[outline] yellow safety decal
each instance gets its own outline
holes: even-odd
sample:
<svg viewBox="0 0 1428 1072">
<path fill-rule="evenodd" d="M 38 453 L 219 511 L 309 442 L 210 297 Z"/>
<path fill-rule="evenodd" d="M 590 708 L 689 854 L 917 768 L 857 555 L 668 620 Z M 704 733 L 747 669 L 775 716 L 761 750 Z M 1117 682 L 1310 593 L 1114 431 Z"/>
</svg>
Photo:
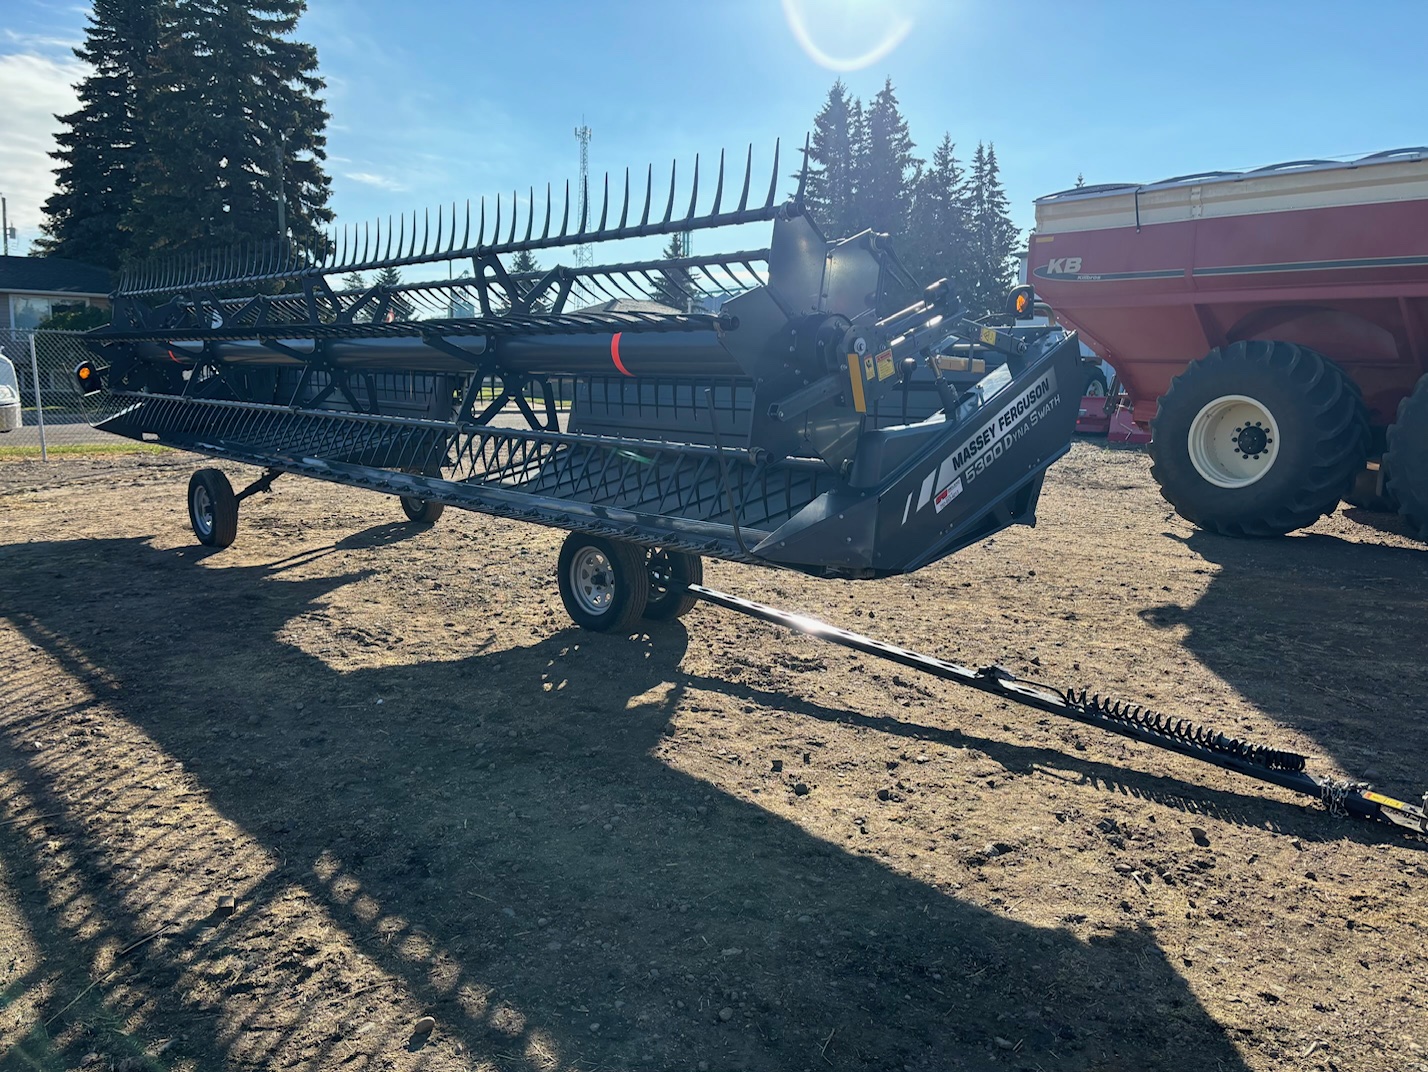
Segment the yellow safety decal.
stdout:
<svg viewBox="0 0 1428 1072">
<path fill-rule="evenodd" d="M 1408 808 L 1407 803 L 1383 795 L 1372 791 L 1365 790 L 1360 794 L 1365 798 L 1381 805 L 1393 808 L 1397 810 L 1404 810 Z"/>
<path fill-rule="evenodd" d="M 1054 236 L 1050 235 L 1038 235 L 1035 239 L 1036 243 L 1045 243 L 1054 241 Z"/>
<path fill-rule="evenodd" d="M 995 346 L 997 342 L 997 333 L 994 328 L 984 327 L 980 331 L 980 341 L 984 344 L 991 346 Z"/>
<path fill-rule="evenodd" d="M 894 375 L 895 367 L 892 358 L 892 353 L 890 349 L 877 355 L 876 361 L 877 373 L 877 377 L 880 381 L 888 379 Z"/>
<path fill-rule="evenodd" d="M 858 354 L 848 354 L 848 362 L 854 407 L 857 412 L 866 414 L 866 403 L 859 359 Z"/>
</svg>

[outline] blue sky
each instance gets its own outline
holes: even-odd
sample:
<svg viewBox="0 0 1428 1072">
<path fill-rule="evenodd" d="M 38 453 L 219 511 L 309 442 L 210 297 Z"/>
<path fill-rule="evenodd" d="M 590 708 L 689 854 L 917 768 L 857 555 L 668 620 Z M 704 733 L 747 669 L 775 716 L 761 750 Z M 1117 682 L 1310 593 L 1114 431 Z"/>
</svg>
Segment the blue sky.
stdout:
<svg viewBox="0 0 1428 1072">
<path fill-rule="evenodd" d="M 1157 4 L 1082 0 L 754 0 L 579 3 L 434 0 L 311 0 L 299 35 L 316 46 L 328 89 L 330 171 L 339 218 L 352 221 L 572 178 L 579 158 L 573 130 L 583 119 L 590 126 L 592 171 L 667 166 L 670 159 L 755 145 L 756 158 L 778 137 L 800 145 L 835 76 L 866 100 L 891 76 L 922 156 L 949 130 L 965 158 L 980 140 L 995 142 L 1017 224 L 1031 227 L 1033 198 L 1075 182 L 1150 181 L 1185 172 L 1238 168 L 1306 157 L 1342 157 L 1428 142 L 1423 106 L 1428 77 L 1412 55 L 1428 32 L 1428 1 L 1345 4 L 1320 0 Z M 87 9 L 46 0 L 6 0 L 0 23 L 0 137 L 0 183 L 23 247 L 37 234 L 40 204 L 49 191 L 54 112 L 74 107 L 68 86 L 83 72 L 66 47 L 82 39 Z M 835 72 L 826 61 L 852 66 L 871 53 L 874 58 L 860 69 Z"/>
</svg>

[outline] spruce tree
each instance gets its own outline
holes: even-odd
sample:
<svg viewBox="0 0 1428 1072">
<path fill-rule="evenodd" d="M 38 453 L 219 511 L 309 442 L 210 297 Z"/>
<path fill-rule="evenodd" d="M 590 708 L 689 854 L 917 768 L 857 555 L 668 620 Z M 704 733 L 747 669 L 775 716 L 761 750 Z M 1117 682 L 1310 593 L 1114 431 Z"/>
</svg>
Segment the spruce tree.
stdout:
<svg viewBox="0 0 1428 1072">
<path fill-rule="evenodd" d="M 364 273 L 354 271 L 343 275 L 341 279 L 341 290 L 354 294 L 360 294 L 366 291 L 368 286 Z M 356 312 L 352 320 L 357 323 L 367 323 L 372 320 L 373 312 L 373 304 L 369 302 Z"/>
<path fill-rule="evenodd" d="M 967 189 L 963 169 L 955 154 L 955 145 L 948 133 L 935 151 L 929 167 L 921 176 L 915 189 L 909 217 L 909 232 L 904 247 L 904 260 L 914 275 L 926 282 L 947 277 L 960 297 L 966 292 L 970 261 L 968 222 L 966 208 Z"/>
<path fill-rule="evenodd" d="M 846 85 L 840 80 L 835 81 L 822 108 L 815 117 L 809 152 L 810 162 L 805 197 L 814 220 L 832 237 L 841 237 L 849 233 L 852 223 L 858 148 L 861 135 L 861 106 L 848 92 Z"/>
<path fill-rule="evenodd" d="M 386 321 L 411 320 L 414 311 L 412 304 L 402 293 L 394 290 L 403 282 L 397 268 L 389 266 L 379 270 L 372 285 L 393 290 L 385 317 Z"/>
<path fill-rule="evenodd" d="M 971 264 L 967 290 L 962 299 L 976 313 L 999 309 L 1014 277 L 1012 258 L 1020 235 L 1010 219 L 1009 204 L 1001 184 L 994 146 L 979 143 L 973 162 L 969 186 L 970 242 Z"/>
<path fill-rule="evenodd" d="M 538 282 L 541 268 L 534 254 L 528 250 L 519 250 L 514 254 L 507 271 L 512 275 L 525 275 L 534 277 L 519 284 L 523 294 Z M 542 300 L 534 303 L 531 308 L 531 312 L 537 313 L 547 311 L 548 307 L 548 302 Z"/>
<path fill-rule="evenodd" d="M 697 299 L 695 286 L 688 270 L 683 268 L 669 268 L 654 273 L 649 296 L 651 300 L 671 307 L 681 312 L 688 312 Z M 685 256 L 682 234 L 676 232 L 670 236 L 670 240 L 662 255 L 667 259 L 677 259 Z"/>
<path fill-rule="evenodd" d="M 148 60 L 158 48 L 160 0 L 94 0 L 84 44 L 73 52 L 93 70 L 76 86 L 80 109 L 58 118 L 65 128 L 57 136 L 56 192 L 45 202 L 44 237 L 36 244 L 44 254 L 71 258 L 116 270 L 130 254 L 133 239 L 119 226 L 134 197 L 136 164 L 147 151 L 147 140 L 135 106 L 141 81 L 149 72 Z"/>
<path fill-rule="evenodd" d="M 906 233 L 913 188 L 918 180 L 922 162 L 913 155 L 914 145 L 910 137 L 906 120 L 902 117 L 892 82 L 889 78 L 868 107 L 864 119 L 865 129 L 855 200 L 859 230 L 866 226 L 899 238 Z"/>
<path fill-rule="evenodd" d="M 136 248 L 156 252 L 186 251 L 241 241 L 287 240 L 303 250 L 318 250 L 324 241 L 320 228 L 333 217 L 326 207 L 331 185 L 324 171 L 326 112 L 317 94 L 323 87 L 313 47 L 290 39 L 306 0 L 169 0 L 151 75 L 140 85 L 136 105 L 148 137 L 148 151 L 138 163 L 136 197 L 123 222 L 132 232 Z"/>
</svg>

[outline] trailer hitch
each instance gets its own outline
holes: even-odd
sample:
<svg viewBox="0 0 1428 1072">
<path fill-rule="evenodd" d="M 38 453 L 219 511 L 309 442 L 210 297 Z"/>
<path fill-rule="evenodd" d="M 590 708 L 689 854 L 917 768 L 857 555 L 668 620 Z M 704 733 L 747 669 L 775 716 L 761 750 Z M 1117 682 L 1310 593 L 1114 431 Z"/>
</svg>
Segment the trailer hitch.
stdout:
<svg viewBox="0 0 1428 1072">
<path fill-rule="evenodd" d="M 795 614 L 699 585 L 689 585 L 688 593 L 704 602 L 881 659 L 1026 706 L 1188 756 L 1320 800 L 1331 813 L 1388 823 L 1428 836 L 1428 792 L 1419 806 L 1375 792 L 1366 783 L 1320 777 L 1307 773 L 1305 756 L 1240 739 L 1145 707 L 1073 689 L 1063 690 L 1018 676 L 1001 665 L 974 669 L 855 633 L 811 617 Z"/>
</svg>

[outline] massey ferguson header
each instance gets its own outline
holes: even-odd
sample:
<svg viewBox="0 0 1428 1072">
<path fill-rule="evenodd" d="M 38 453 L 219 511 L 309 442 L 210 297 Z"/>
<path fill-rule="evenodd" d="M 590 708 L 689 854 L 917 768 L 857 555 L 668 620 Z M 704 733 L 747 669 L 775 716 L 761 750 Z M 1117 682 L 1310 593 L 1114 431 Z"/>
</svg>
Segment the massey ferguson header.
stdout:
<svg viewBox="0 0 1428 1072">
<path fill-rule="evenodd" d="M 101 429 L 263 468 L 263 475 L 237 494 L 220 469 L 199 470 L 189 483 L 190 523 L 201 542 L 222 548 L 236 537 L 239 503 L 287 472 L 397 495 L 412 522 L 433 523 L 447 505 L 569 530 L 556 566 L 560 595 L 573 621 L 587 629 L 620 633 L 685 614 L 701 600 L 788 626 L 951 681 L 1308 793 L 1351 813 L 1423 828 L 1422 808 L 1304 773 L 1304 759 L 1081 691 L 1051 691 L 993 667 L 974 671 L 703 588 L 702 555 L 832 577 L 870 578 L 914 571 L 1014 523 L 1031 524 L 1046 468 L 1069 449 L 1082 375 L 1077 338 L 1054 329 L 967 322 L 945 280 L 922 287 L 906 274 L 881 234 L 827 239 L 803 205 L 806 169 L 791 200 L 778 202 L 776 151 L 765 198 L 751 200 L 752 154 L 728 194 L 722 159 L 706 204 L 695 163 L 684 213 L 675 171 L 658 198 L 650 171 L 642 198 L 626 174 L 621 195 L 602 194 L 597 224 L 563 198 L 529 196 L 524 215 L 499 198 L 488 208 L 341 232 L 318 254 L 275 245 L 200 257 L 129 273 L 114 300 L 114 323 L 88 337 L 96 359 L 77 370 L 82 385 L 112 407 Z M 678 233 L 697 233 L 702 247 L 725 227 L 768 224 L 767 247 L 520 274 L 503 257 Z M 951 334 L 1005 362 L 965 391 L 944 380 L 933 347 Z M 344 291 L 333 282 L 352 272 L 424 266 L 431 281 Z M 905 387 L 913 376 L 930 381 L 941 408 L 910 418 Z M 645 295 L 674 292 L 687 307 L 651 306 Z"/>
</svg>

